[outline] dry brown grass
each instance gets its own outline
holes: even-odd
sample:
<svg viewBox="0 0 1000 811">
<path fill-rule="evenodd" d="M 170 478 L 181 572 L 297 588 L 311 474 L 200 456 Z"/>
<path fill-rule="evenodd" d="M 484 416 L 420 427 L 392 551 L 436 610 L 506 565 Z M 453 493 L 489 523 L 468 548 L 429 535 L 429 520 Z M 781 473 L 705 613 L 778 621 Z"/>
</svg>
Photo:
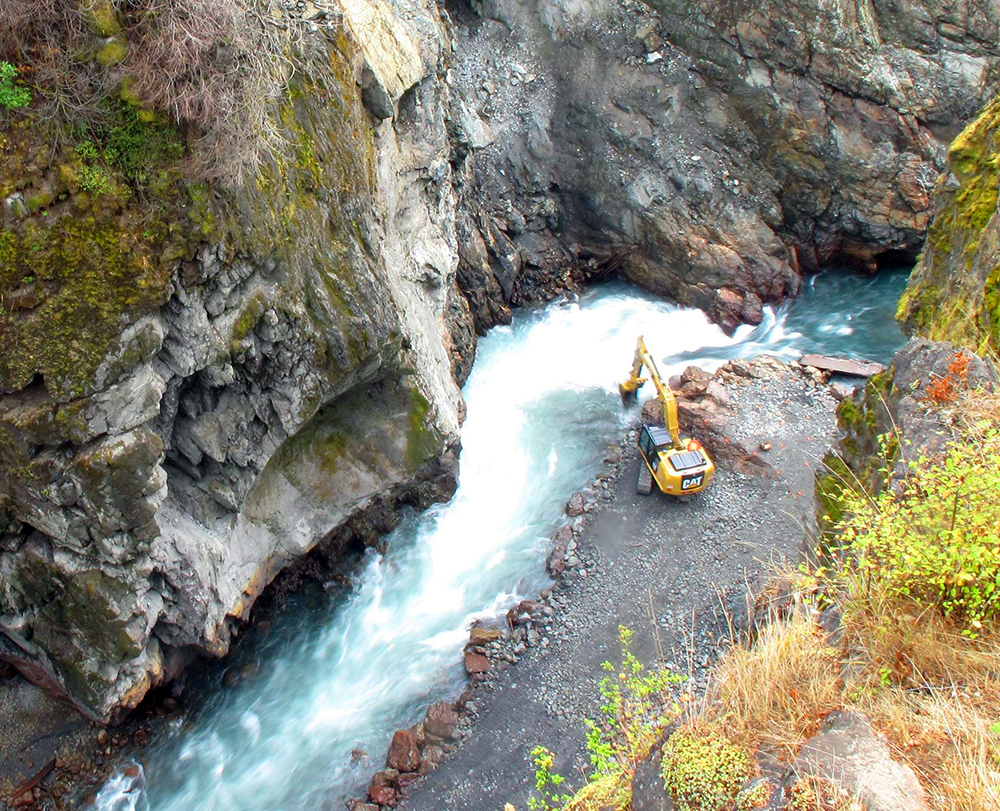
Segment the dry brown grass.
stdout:
<svg viewBox="0 0 1000 811">
<path fill-rule="evenodd" d="M 787 620 L 775 621 L 764 628 L 752 646 L 736 645 L 725 655 L 716 672 L 706 700 L 712 714 L 723 719 L 727 734 L 753 748 L 766 747 L 786 758 L 793 757 L 802 740 L 815 730 L 824 716 L 840 704 L 839 662 L 837 652 L 829 646 L 817 625 L 802 612 L 797 612 Z"/>
<path fill-rule="evenodd" d="M 803 609 L 766 627 L 752 644 L 735 645 L 720 662 L 703 711 L 706 717 L 722 723 L 729 737 L 751 747 L 767 749 L 788 761 L 829 711 L 842 706 L 863 713 L 886 738 L 896 758 L 909 764 L 919 776 L 933 811 L 996 811 L 1000 806 L 1000 734 L 990 730 L 1000 719 L 1000 632 L 988 628 L 975 640 L 937 612 L 922 612 L 909 606 L 855 603 L 845 606 L 843 652 L 827 646 L 824 633 Z M 854 811 L 853 801 L 823 784 L 801 786 L 801 811 Z M 842 665 L 848 679 L 840 678 Z"/>
<path fill-rule="evenodd" d="M 927 791 L 932 807 L 941 811 L 983 811 L 1000 808 L 1000 735 L 990 729 L 1000 718 L 1000 637 L 995 629 L 986 629 L 975 641 L 962 634 L 960 629 L 935 612 L 919 613 L 899 606 L 896 612 L 879 617 L 856 610 L 844 623 L 858 675 L 846 686 L 845 701 L 868 716 L 885 735 L 897 754 L 915 769 Z"/>
<path fill-rule="evenodd" d="M 992 428 L 1000 426 L 1000 393 L 996 392 L 972 391 L 967 391 L 959 399 L 953 411 L 953 419 L 958 432 L 970 441 L 983 438 Z"/>
<path fill-rule="evenodd" d="M 798 779 L 791 787 L 791 796 L 788 807 L 788 811 L 865 811 L 864 806 L 858 801 L 853 799 L 827 780 L 810 776 Z"/>
<path fill-rule="evenodd" d="M 297 29 L 275 0 L 131 0 L 123 17 L 129 45 L 125 68 L 132 80 L 131 90 L 149 107 L 168 113 L 173 119 L 195 127 L 199 135 L 194 148 L 203 176 L 240 185 L 255 174 L 263 158 L 277 151 L 281 141 L 274 105 L 284 92 L 293 70 L 290 58 Z"/>
</svg>

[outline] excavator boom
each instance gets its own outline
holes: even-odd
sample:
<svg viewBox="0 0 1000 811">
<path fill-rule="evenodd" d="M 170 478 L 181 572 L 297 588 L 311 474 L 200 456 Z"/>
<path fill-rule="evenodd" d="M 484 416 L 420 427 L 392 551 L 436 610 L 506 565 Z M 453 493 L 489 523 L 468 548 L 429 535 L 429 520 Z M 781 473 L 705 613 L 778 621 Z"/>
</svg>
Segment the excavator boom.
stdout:
<svg viewBox="0 0 1000 811">
<path fill-rule="evenodd" d="M 644 425 L 640 428 L 638 443 L 641 458 L 637 492 L 648 495 L 654 481 L 662 492 L 674 495 L 685 495 L 703 490 L 714 475 L 714 464 L 708 454 L 696 440 L 680 438 L 677 400 L 671 388 L 663 383 L 654 360 L 640 335 L 638 339 L 629 378 L 618 387 L 624 404 L 634 401 L 638 390 L 647 380 L 642 374 L 644 366 L 657 392 L 657 396 L 662 407 L 664 427 Z"/>
<path fill-rule="evenodd" d="M 676 448 L 682 448 L 679 432 L 678 414 L 676 397 L 670 387 L 663 384 L 654 360 L 646 348 L 643 337 L 638 339 L 630 376 L 619 388 L 624 403 L 635 400 L 637 391 L 646 381 L 641 375 L 643 365 L 649 372 L 650 378 L 656 390 L 663 412 L 664 424 L 672 439 Z"/>
</svg>

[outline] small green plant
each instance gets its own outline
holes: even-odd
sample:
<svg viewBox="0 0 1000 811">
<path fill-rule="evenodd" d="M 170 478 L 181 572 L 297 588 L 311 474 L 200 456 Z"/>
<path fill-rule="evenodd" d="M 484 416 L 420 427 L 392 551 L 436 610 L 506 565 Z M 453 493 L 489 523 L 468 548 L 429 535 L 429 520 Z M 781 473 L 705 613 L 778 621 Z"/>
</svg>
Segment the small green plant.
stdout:
<svg viewBox="0 0 1000 811">
<path fill-rule="evenodd" d="M 94 163 L 100 160 L 100 153 L 96 145 L 93 141 L 88 139 L 80 141 L 75 148 L 75 152 L 80 159 L 86 163 Z"/>
<path fill-rule="evenodd" d="M 534 811 L 557 811 L 572 799 L 571 795 L 560 793 L 560 788 L 565 780 L 563 776 L 551 771 L 554 760 L 553 752 L 542 746 L 536 746 L 531 753 L 532 761 L 535 767 L 535 788 L 538 795 L 528 799 L 528 807 Z"/>
<path fill-rule="evenodd" d="M 632 631 L 624 626 L 619 626 L 619 637 L 621 648 L 621 661 L 617 667 L 609 661 L 602 662 L 602 669 L 609 674 L 600 681 L 599 688 L 603 701 L 598 721 L 587 720 L 587 745 L 594 770 L 591 780 L 619 773 L 632 774 L 636 762 L 647 754 L 654 743 L 658 732 L 669 720 L 667 702 L 670 686 L 683 681 L 683 677 L 663 668 L 647 670 L 631 651 Z M 675 706 L 670 714 L 676 714 Z"/>
<path fill-rule="evenodd" d="M 663 728 L 679 709 L 671 700 L 670 687 L 685 679 L 664 668 L 646 668 L 631 651 L 632 631 L 624 626 L 619 626 L 621 657 L 618 666 L 607 660 L 600 665 L 606 674 L 598 686 L 603 700 L 599 719 L 586 721 L 586 739 L 593 770 L 586 785 L 576 796 L 576 801 L 590 803 L 600 796 L 603 801 L 593 807 L 626 808 L 630 797 L 630 783 L 637 762 L 648 755 Z M 532 750 L 537 796 L 530 801 L 529 808 L 546 811 L 560 808 L 575 798 L 557 793 L 565 778 L 551 772 L 552 754 L 542 746 Z"/>
<path fill-rule="evenodd" d="M 99 195 L 107 192 L 110 188 L 110 180 L 108 172 L 105 167 L 98 165 L 87 165 L 82 167 L 79 173 L 79 180 L 80 188 L 84 191 L 94 195 Z"/>
<path fill-rule="evenodd" d="M 699 730 L 682 730 L 672 734 L 664 747 L 661 763 L 661 775 L 678 811 L 714 811 L 732 806 L 741 788 L 754 774 L 753 761 L 744 751 L 713 729 Z"/>
<path fill-rule="evenodd" d="M 0 107 L 9 110 L 27 107 L 32 102 L 32 94 L 30 89 L 15 84 L 14 81 L 18 74 L 18 68 L 8 61 L 0 61 Z"/>
<path fill-rule="evenodd" d="M 161 123 L 123 103 L 111 102 L 108 108 L 108 122 L 76 128 L 73 133 L 79 140 L 74 151 L 84 165 L 79 175 L 81 189 L 92 194 L 111 192 L 114 176 L 118 175 L 134 186 L 147 186 L 166 161 L 172 161 L 182 156 L 185 150 L 175 127 Z"/>
<path fill-rule="evenodd" d="M 104 137 L 104 157 L 108 164 L 122 172 L 127 180 L 138 185 L 145 185 L 150 177 L 150 172 L 165 160 L 177 159 L 183 155 L 183 146 L 178 137 L 176 127 L 162 124 L 154 120 L 146 120 L 141 112 L 125 104 L 117 104 L 116 123 L 108 129 Z"/>
</svg>

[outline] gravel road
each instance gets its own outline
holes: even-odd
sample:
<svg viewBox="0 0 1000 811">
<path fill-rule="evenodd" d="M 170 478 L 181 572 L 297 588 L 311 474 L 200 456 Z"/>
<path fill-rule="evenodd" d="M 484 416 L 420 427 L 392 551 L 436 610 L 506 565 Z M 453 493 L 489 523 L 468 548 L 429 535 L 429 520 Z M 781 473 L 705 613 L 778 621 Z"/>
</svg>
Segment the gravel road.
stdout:
<svg viewBox="0 0 1000 811">
<path fill-rule="evenodd" d="M 749 449 L 770 442 L 771 450 L 759 454 L 769 465 L 756 474 L 721 469 L 711 487 L 699 495 L 674 500 L 655 492 L 647 498 L 634 493 L 638 461 L 633 430 L 622 442 L 622 457 L 596 486 L 578 536 L 580 564 L 569 578 L 561 579 L 548 602 L 557 610 L 548 625 L 536 625 L 529 645 L 513 665 L 498 667 L 467 706 L 472 716 L 472 732 L 456 752 L 411 791 L 399 807 L 405 811 L 439 811 L 446 808 L 473 811 L 500 811 L 507 802 L 524 811 L 532 785 L 529 751 L 540 743 L 556 753 L 555 770 L 568 776 L 571 789 L 579 786 L 589 765 L 584 746 L 584 718 L 597 716 L 600 662 L 617 657 L 619 624 L 634 629 L 633 649 L 644 662 L 655 660 L 659 648 L 673 670 L 690 676 L 688 689 L 701 690 L 711 665 L 729 635 L 726 613 L 746 613 L 747 598 L 774 560 L 798 556 L 813 509 L 813 473 L 835 434 L 835 403 L 826 385 L 816 384 L 796 370 L 767 380 L 729 376 L 724 385 L 733 403 L 723 431 Z M 510 641 L 503 652 L 513 659 Z"/>
</svg>

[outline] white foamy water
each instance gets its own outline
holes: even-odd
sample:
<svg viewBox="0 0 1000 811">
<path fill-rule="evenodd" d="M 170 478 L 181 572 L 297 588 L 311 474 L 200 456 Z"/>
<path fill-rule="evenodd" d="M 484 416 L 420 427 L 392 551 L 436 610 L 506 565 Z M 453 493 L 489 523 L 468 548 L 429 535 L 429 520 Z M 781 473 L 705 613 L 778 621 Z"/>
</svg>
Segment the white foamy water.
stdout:
<svg viewBox="0 0 1000 811">
<path fill-rule="evenodd" d="M 101 811 L 310 811 L 360 791 L 384 758 L 393 730 L 417 722 L 428 703 L 456 694 L 464 682 L 459 656 L 473 619 L 495 616 L 544 586 L 543 561 L 567 498 L 594 477 L 607 450 L 635 414 L 623 415 L 616 385 L 627 375 L 637 335 L 643 334 L 665 377 L 692 363 L 712 370 L 730 357 L 750 357 L 767 350 L 788 358 L 801 354 L 802 333 L 785 328 L 789 313 L 768 311 L 765 323 L 727 337 L 699 311 L 680 308 L 615 284 L 586 294 L 581 301 L 518 314 L 512 326 L 496 328 L 480 341 L 475 367 L 464 389 L 469 414 L 463 428 L 459 488 L 451 501 L 405 520 L 389 537 L 386 556 L 369 551 L 351 596 L 334 608 L 285 617 L 257 653 L 259 673 L 234 689 L 217 693 L 195 720 L 163 734 L 143 756 L 146 763 L 138 779 L 127 779 L 123 772 L 105 785 L 94 805 Z M 368 751 L 375 766 L 350 762 L 357 746 Z M 859 309 L 866 304 L 846 295 L 844 304 Z M 841 342 L 849 339 L 838 324 L 831 330 Z M 835 322 L 818 323 L 820 333 Z"/>
</svg>

